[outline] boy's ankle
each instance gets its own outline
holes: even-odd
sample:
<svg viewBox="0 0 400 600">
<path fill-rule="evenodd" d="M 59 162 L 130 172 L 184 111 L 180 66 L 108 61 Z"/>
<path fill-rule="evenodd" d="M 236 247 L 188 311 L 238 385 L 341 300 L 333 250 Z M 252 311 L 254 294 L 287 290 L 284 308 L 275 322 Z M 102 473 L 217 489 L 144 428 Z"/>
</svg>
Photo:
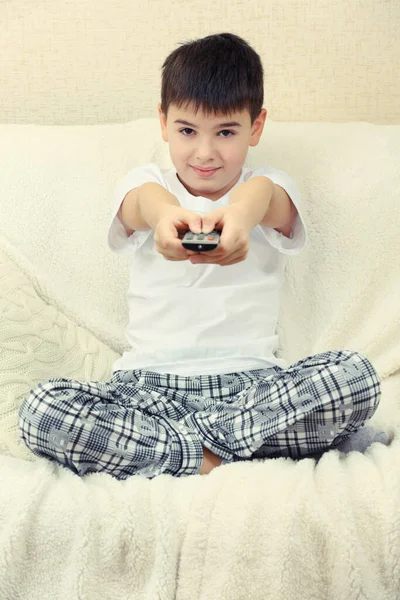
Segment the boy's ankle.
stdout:
<svg viewBox="0 0 400 600">
<path fill-rule="evenodd" d="M 221 465 L 223 459 L 212 452 L 208 449 L 203 446 L 203 462 L 200 469 L 200 474 L 207 474 L 216 467 Z"/>
</svg>

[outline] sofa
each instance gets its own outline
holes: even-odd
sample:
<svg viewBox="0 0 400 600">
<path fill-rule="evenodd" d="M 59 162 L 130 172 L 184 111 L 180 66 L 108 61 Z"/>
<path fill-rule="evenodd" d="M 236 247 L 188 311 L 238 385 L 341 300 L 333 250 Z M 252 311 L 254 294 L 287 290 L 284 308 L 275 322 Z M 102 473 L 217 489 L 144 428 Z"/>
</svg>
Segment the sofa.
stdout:
<svg viewBox="0 0 400 600">
<path fill-rule="evenodd" d="M 113 361 L 125 350 L 126 301 L 130 256 L 116 255 L 108 249 L 106 236 L 113 209 L 113 191 L 118 180 L 132 167 L 154 162 L 165 168 L 173 166 L 157 118 L 143 118 L 119 124 L 69 125 L 0 124 L 0 479 L 0 599 L 136 598 L 193 600 L 258 599 L 400 599 L 400 239 L 400 125 L 379 125 L 366 122 L 276 122 L 268 118 L 259 145 L 250 149 L 244 166 L 268 164 L 292 174 L 301 190 L 310 244 L 300 255 L 288 258 L 278 328 L 280 343 L 278 354 L 290 363 L 325 350 L 345 349 L 361 352 L 373 362 L 381 379 L 382 395 L 378 410 L 368 424 L 386 431 L 390 439 L 388 446 L 376 442 L 363 453 L 328 450 L 321 458 L 252 460 L 224 465 L 207 474 L 178 478 L 163 474 L 151 480 L 135 475 L 121 482 L 102 472 L 80 477 L 62 466 L 33 455 L 22 443 L 18 429 L 18 408 L 29 391 L 41 381 L 55 376 L 99 382 L 111 377 Z"/>
</svg>

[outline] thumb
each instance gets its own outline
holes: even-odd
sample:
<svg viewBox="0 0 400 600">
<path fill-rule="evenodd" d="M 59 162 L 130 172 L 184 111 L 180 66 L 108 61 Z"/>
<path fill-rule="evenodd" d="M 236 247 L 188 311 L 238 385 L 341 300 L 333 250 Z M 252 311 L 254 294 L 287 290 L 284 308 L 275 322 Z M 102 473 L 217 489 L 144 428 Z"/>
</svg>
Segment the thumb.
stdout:
<svg viewBox="0 0 400 600">
<path fill-rule="evenodd" d="M 222 217 L 223 211 L 220 209 L 216 209 L 203 215 L 202 222 L 202 233 L 209 233 L 215 228 L 215 224 L 219 222 Z"/>
<path fill-rule="evenodd" d="M 196 215 L 191 216 L 188 222 L 188 225 L 191 232 L 196 233 L 201 233 L 202 229 L 202 219 L 200 215 L 194 214 Z"/>
</svg>

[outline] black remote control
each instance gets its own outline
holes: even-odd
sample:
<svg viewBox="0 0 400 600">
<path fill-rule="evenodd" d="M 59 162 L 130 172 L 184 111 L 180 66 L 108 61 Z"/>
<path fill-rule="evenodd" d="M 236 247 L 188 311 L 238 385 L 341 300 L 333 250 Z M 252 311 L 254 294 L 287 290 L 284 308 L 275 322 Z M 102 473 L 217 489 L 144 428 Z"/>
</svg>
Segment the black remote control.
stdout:
<svg viewBox="0 0 400 600">
<path fill-rule="evenodd" d="M 197 234 L 190 231 L 186 232 L 182 239 L 182 243 L 183 247 L 189 250 L 203 252 L 211 250 L 217 248 L 220 237 L 221 231 L 219 230 L 214 230 L 208 234 L 202 233 Z"/>
</svg>

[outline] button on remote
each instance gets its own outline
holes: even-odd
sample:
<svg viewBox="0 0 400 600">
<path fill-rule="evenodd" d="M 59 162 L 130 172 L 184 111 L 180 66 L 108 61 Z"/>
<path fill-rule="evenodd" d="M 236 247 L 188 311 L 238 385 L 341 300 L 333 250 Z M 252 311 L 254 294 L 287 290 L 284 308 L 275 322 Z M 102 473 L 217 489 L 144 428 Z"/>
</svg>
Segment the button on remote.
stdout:
<svg viewBox="0 0 400 600">
<path fill-rule="evenodd" d="M 214 230 L 208 234 L 202 233 L 196 234 L 190 231 L 185 234 L 182 240 L 183 247 L 189 250 L 194 251 L 199 251 L 203 252 L 211 250 L 217 248 L 221 232 L 220 230 Z"/>
</svg>

